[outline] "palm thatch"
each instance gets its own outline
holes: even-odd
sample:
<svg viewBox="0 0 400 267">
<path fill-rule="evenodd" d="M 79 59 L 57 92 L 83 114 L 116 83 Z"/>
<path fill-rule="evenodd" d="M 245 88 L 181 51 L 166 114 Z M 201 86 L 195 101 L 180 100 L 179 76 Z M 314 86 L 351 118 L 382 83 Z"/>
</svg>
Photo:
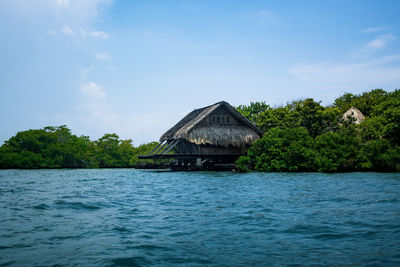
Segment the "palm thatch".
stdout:
<svg viewBox="0 0 400 267">
<path fill-rule="evenodd" d="M 343 115 L 342 118 L 347 121 L 352 120 L 352 123 L 357 124 L 359 124 L 364 121 L 365 117 L 360 110 L 353 106 L 347 110 Z"/>
<path fill-rule="evenodd" d="M 167 140 L 184 140 L 199 145 L 204 145 L 206 144 L 226 147 L 230 146 L 237 147 L 243 147 L 248 146 L 253 142 L 261 137 L 262 134 L 260 130 L 255 126 L 227 102 L 222 101 L 212 105 L 192 111 L 174 126 L 161 136 L 160 142 Z M 237 120 L 240 123 L 236 125 L 209 125 L 201 123 L 210 115 L 218 109 L 223 109 Z"/>
</svg>

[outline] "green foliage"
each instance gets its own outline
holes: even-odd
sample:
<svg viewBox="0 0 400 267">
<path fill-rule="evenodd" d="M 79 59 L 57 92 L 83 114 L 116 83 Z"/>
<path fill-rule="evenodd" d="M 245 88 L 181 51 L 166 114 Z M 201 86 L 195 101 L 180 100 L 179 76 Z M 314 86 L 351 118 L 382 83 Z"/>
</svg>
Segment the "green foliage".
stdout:
<svg viewBox="0 0 400 267">
<path fill-rule="evenodd" d="M 275 108 L 271 108 L 263 102 L 252 103 L 248 106 L 239 106 L 238 111 L 240 112 L 258 126 L 261 131 L 266 132 L 275 127 L 283 129 L 287 128 L 302 127 L 306 128 L 313 137 L 314 137 L 325 132 L 334 130 L 338 128 L 338 123 L 340 119 L 340 108 L 332 107 L 325 108 L 319 103 L 310 98 L 303 100 L 299 100 L 289 103 L 285 106 Z"/>
<path fill-rule="evenodd" d="M 154 165 L 154 160 L 148 159 L 138 159 L 138 156 L 141 155 L 145 155 L 150 153 L 159 143 L 157 142 L 149 142 L 151 143 L 143 144 L 141 145 L 136 148 L 134 156 L 130 158 L 130 165 L 143 168 L 147 166 L 150 166 Z"/>
<path fill-rule="evenodd" d="M 389 93 L 381 89 L 376 89 L 359 95 L 347 93 L 335 100 L 332 106 L 325 107 L 312 99 L 298 100 L 276 108 L 269 108 L 253 113 L 252 119 L 263 132 L 264 136 L 253 144 L 245 156 L 240 157 L 237 162 L 238 170 L 243 171 L 322 171 L 326 172 L 341 171 L 400 171 L 400 89 Z M 357 108 L 367 117 L 359 126 L 342 120 L 342 114 L 353 106 Z M 246 113 L 251 107 L 241 106 L 238 110 L 248 117 Z"/>
<path fill-rule="evenodd" d="M 255 142 L 248 150 L 247 154 L 236 160 L 239 171 L 322 171 L 326 172 L 341 171 L 400 171 L 400 89 L 389 92 L 379 89 L 357 95 L 346 93 L 335 100 L 332 106 L 325 107 L 311 98 L 293 101 L 283 106 L 272 108 L 264 102 L 251 102 L 249 106 L 241 105 L 237 109 L 264 132 L 264 136 Z M 134 147 L 131 140 L 121 140 L 117 134 L 107 134 L 93 142 L 86 136 L 74 136 L 67 127 L 63 125 L 19 132 L 4 143 L 0 148 L 0 168 L 76 168 L 145 167 L 154 165 L 154 160 L 139 160 L 137 156 L 149 153 L 158 143 L 154 142 Z M 366 115 L 363 123 L 356 125 L 342 120 L 342 114 L 353 105 Z"/>
<path fill-rule="evenodd" d="M 299 122 L 296 120 L 294 115 L 292 111 L 287 107 L 280 107 L 273 109 L 269 109 L 261 113 L 257 119 L 256 118 L 257 124 L 257 125 L 261 131 L 266 132 L 273 128 L 277 127 L 278 128 L 283 128 L 296 127 L 300 126 Z"/>
<path fill-rule="evenodd" d="M 385 100 L 374 106 L 374 108 L 372 112 L 372 116 L 380 117 L 381 121 L 384 126 L 383 132 L 383 136 L 388 139 L 394 142 L 398 145 L 400 145 L 400 90 L 396 90 L 386 95 Z"/>
<path fill-rule="evenodd" d="M 305 171 L 313 168 L 314 163 L 313 160 L 315 152 L 313 150 L 313 141 L 307 130 L 301 126 L 296 128 L 282 129 L 274 128 L 267 132 L 261 139 L 257 140 L 249 150 L 247 156 L 244 156 L 239 159 L 238 164 L 240 170 L 244 170 L 253 169 L 259 171 Z"/>
<path fill-rule="evenodd" d="M 241 105 L 235 108 L 240 112 L 249 120 L 255 124 L 257 123 L 257 119 L 258 115 L 267 110 L 270 109 L 269 105 L 268 105 L 264 102 L 250 102 L 250 106 L 242 105 Z"/>
<path fill-rule="evenodd" d="M 329 132 L 319 136 L 315 139 L 315 148 L 317 152 L 316 165 L 319 167 L 315 170 L 327 172 L 338 171 L 354 171 L 360 169 L 360 152 L 361 144 L 360 139 L 349 131 L 342 131 L 334 133 Z"/>
<path fill-rule="evenodd" d="M 122 140 L 115 134 L 106 134 L 98 140 L 93 142 L 86 136 L 79 136 L 73 135 L 67 127 L 64 125 L 57 127 L 47 127 L 37 130 L 30 130 L 19 132 L 8 140 L 4 145 L 0 147 L 0 168 L 27 168 L 31 169 L 36 168 L 96 168 L 100 167 L 104 168 L 117 167 L 134 167 L 138 164 L 137 155 L 142 154 L 147 154 L 157 143 L 144 144 L 136 148 L 132 145 L 132 140 Z"/>
<path fill-rule="evenodd" d="M 313 137 L 315 137 L 331 129 L 337 121 L 337 114 L 334 109 L 327 110 L 318 102 L 314 101 L 311 97 L 302 101 L 298 101 L 296 104 L 293 112 L 294 116 L 301 126 L 306 128 Z"/>
<path fill-rule="evenodd" d="M 15 136 L 10 138 L 0 149 L 0 168 L 67 168 L 90 167 L 97 167 L 94 157 L 94 151 L 93 146 L 88 137 L 84 136 L 79 137 L 72 135 L 69 129 L 64 125 L 57 127 L 46 127 L 43 129 L 18 132 Z"/>
<path fill-rule="evenodd" d="M 119 136 L 115 134 L 106 134 L 98 140 L 94 142 L 95 146 L 96 156 L 99 163 L 99 167 L 103 168 L 118 167 L 129 167 L 129 161 L 124 160 L 123 154 L 129 154 L 133 155 L 134 149 L 131 144 L 131 140 L 123 141 L 119 139 Z"/>
<path fill-rule="evenodd" d="M 342 114 L 352 106 L 356 107 L 366 116 L 370 116 L 374 111 L 377 106 L 378 105 L 383 102 L 387 99 L 388 93 L 381 89 L 376 89 L 369 92 L 365 92 L 359 95 L 354 95 L 349 93 L 345 93 L 345 94 L 334 101 L 334 106 L 339 108 Z"/>
<path fill-rule="evenodd" d="M 365 157 L 365 162 L 363 164 L 364 169 L 378 171 L 400 171 L 400 147 L 396 145 L 397 146 L 392 146 L 387 139 L 380 139 L 376 140 L 373 140 L 367 143 L 362 149 L 362 153 Z"/>
</svg>

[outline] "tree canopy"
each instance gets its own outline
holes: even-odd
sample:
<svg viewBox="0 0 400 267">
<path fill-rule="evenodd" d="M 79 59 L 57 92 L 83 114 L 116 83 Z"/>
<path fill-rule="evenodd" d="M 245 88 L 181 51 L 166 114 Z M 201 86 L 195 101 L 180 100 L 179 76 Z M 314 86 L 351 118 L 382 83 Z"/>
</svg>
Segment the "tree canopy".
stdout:
<svg viewBox="0 0 400 267">
<path fill-rule="evenodd" d="M 264 135 L 249 148 L 247 154 L 238 159 L 237 163 L 239 170 L 244 171 L 252 170 L 263 171 L 322 171 L 326 172 L 341 171 L 400 171 L 400 90 L 389 92 L 379 89 L 357 95 L 347 93 L 336 99 L 332 105 L 325 107 L 318 102 L 311 98 L 293 101 L 284 106 L 273 108 L 262 102 L 253 102 L 248 106 L 238 106 L 238 110 L 263 131 Z M 365 116 L 365 121 L 358 125 L 353 124 L 351 120 L 343 120 L 341 115 L 352 106 L 358 108 Z"/>
<path fill-rule="evenodd" d="M 67 127 L 64 125 L 56 127 L 51 126 L 36 130 L 30 130 L 19 132 L 8 140 L 0 148 L 0 168 L 105 168 L 135 167 L 140 163 L 142 167 L 149 161 L 141 161 L 137 159 L 137 155 L 142 154 L 146 154 L 159 143 L 153 142 L 135 147 L 132 144 L 132 140 L 121 140 L 117 134 L 106 134 L 98 140 L 92 141 L 86 136 L 79 136 L 73 135 Z"/>
<path fill-rule="evenodd" d="M 311 98 L 293 101 L 282 106 L 272 107 L 264 102 L 252 102 L 248 105 L 241 105 L 236 108 L 263 132 L 263 137 L 253 143 L 245 155 L 237 160 L 238 169 L 242 171 L 320 171 L 327 172 L 350 171 L 400 171 L 400 89 L 389 92 L 378 89 L 356 95 L 347 92 L 336 99 L 331 106 L 325 106 Z M 0 168 L 110 168 L 154 166 L 152 160 L 139 160 L 137 156 L 149 153 L 158 143 L 152 142 L 135 147 L 130 139 L 122 141 L 116 133 L 108 133 L 93 142 L 88 136 L 75 136 L 66 125 L 60 126 L 49 126 L 42 129 L 28 130 L 19 132 L 4 143 L 0 148 Z M 352 120 L 342 119 L 343 113 L 353 106 L 364 114 L 365 120 L 359 124 L 354 124 Z"/>
</svg>

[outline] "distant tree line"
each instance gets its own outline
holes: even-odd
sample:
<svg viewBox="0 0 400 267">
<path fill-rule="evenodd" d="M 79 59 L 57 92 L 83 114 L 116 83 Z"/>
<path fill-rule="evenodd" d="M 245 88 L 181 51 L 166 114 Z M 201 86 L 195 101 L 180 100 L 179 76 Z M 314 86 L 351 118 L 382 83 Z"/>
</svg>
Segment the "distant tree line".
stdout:
<svg viewBox="0 0 400 267">
<path fill-rule="evenodd" d="M 313 171 L 330 172 L 353 171 L 400 171 L 400 90 L 389 92 L 379 89 L 357 95 L 347 93 L 336 99 L 332 105 L 325 107 L 311 98 L 293 101 L 283 106 L 272 107 L 264 102 L 255 102 L 237 107 L 240 112 L 262 130 L 263 136 L 248 149 L 247 154 L 237 160 L 238 169 L 242 171 Z M 95 141 L 91 141 L 88 136 L 74 136 L 66 125 L 55 127 L 46 127 L 42 129 L 22 131 L 9 139 L 0 148 L 0 169 L 15 168 L 98 168 L 153 167 L 153 160 L 139 160 L 137 156 L 149 153 L 158 143 L 153 142 L 134 147 L 131 139 L 121 140 L 117 134 L 107 134 Z M 365 115 L 365 120 L 360 124 L 354 124 L 351 118 L 343 119 L 342 114 L 353 106 L 357 108 Z"/>
<path fill-rule="evenodd" d="M 28 169 L 47 168 L 103 168 L 144 167 L 153 163 L 153 161 L 145 160 L 138 160 L 137 155 L 146 154 L 152 150 L 158 143 L 153 142 L 135 147 L 132 144 L 132 140 L 121 140 L 117 134 L 106 134 L 96 141 L 92 141 L 86 136 L 79 136 L 73 135 L 67 127 L 64 125 L 57 127 L 46 127 L 42 129 L 30 130 L 19 132 L 8 140 L 0 148 L 0 168 L 4 169 L 13 168 L 24 168 Z"/>
<path fill-rule="evenodd" d="M 347 93 L 336 99 L 332 105 L 325 107 L 318 102 L 311 98 L 295 101 L 279 107 L 271 107 L 264 102 L 255 102 L 237 107 L 240 112 L 261 129 L 264 134 L 262 138 L 253 143 L 246 155 L 239 158 L 237 162 L 239 170 L 244 171 L 319 171 L 323 172 L 354 171 L 400 171 L 400 90 L 389 92 L 379 89 L 357 95 Z M 353 106 L 357 108 L 365 115 L 365 120 L 359 124 L 354 124 L 351 118 L 342 118 L 343 113 Z"/>
</svg>

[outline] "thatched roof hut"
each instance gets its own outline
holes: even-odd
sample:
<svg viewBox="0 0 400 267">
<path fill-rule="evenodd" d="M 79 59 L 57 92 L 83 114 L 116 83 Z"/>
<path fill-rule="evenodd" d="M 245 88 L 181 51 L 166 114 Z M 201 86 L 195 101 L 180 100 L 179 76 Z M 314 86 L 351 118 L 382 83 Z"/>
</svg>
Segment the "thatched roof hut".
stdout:
<svg viewBox="0 0 400 267">
<path fill-rule="evenodd" d="M 192 111 L 174 126 L 161 136 L 160 141 L 175 139 L 176 140 L 181 139 L 197 145 L 211 145 L 227 147 L 231 146 L 236 147 L 243 147 L 248 146 L 262 135 L 261 131 L 256 127 L 246 118 L 227 102 L 222 101 L 212 105 Z"/>
<path fill-rule="evenodd" d="M 359 124 L 364 121 L 365 117 L 360 110 L 353 106 L 347 110 L 342 116 L 343 120 L 350 121 L 348 120 L 353 120 L 352 123 L 357 124 Z"/>
<path fill-rule="evenodd" d="M 157 159 L 163 158 L 196 159 L 205 159 L 210 161 L 227 162 L 232 162 L 245 152 L 245 151 L 251 144 L 262 136 L 262 132 L 232 106 L 226 102 L 222 101 L 209 106 L 194 110 L 187 115 L 175 125 L 161 136 L 159 147 L 155 148 L 149 155 L 138 157 Z M 170 151 L 176 152 L 171 155 Z"/>
</svg>

